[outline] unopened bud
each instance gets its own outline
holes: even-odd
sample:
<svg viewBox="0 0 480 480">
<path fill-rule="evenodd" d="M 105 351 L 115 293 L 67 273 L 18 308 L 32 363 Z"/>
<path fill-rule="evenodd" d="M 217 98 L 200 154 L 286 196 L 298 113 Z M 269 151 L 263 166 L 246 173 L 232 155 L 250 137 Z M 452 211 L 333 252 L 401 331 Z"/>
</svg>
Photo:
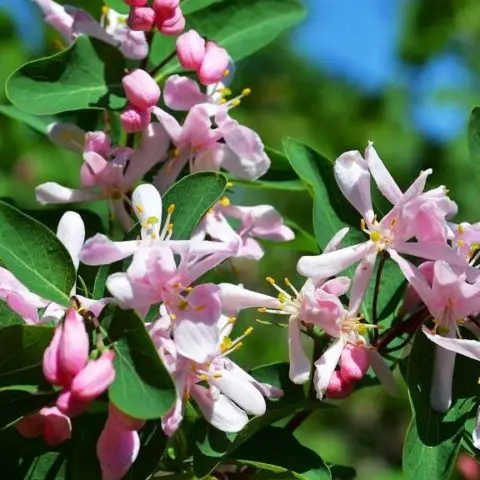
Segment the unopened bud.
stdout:
<svg viewBox="0 0 480 480">
<path fill-rule="evenodd" d="M 148 2 L 148 0 L 123 0 L 126 5 L 133 7 L 141 7 L 145 6 Z"/>
<path fill-rule="evenodd" d="M 55 332 L 53 338 L 50 344 L 45 351 L 43 356 L 42 367 L 43 373 L 45 377 L 51 384 L 56 385 L 61 385 L 62 383 L 59 373 L 58 364 L 58 350 L 63 327 L 60 326 L 55 329 Z"/>
<path fill-rule="evenodd" d="M 144 31 L 146 32 L 151 31 L 155 23 L 156 14 L 154 9 L 149 7 L 140 7 L 138 8 L 132 8 L 129 15 L 127 23 L 130 29 L 134 31 Z"/>
<path fill-rule="evenodd" d="M 326 393 L 327 398 L 334 399 L 342 399 L 348 397 L 352 393 L 355 386 L 355 382 L 350 382 L 343 380 L 338 371 L 335 371 L 330 380 Z"/>
<path fill-rule="evenodd" d="M 368 352 L 366 348 L 359 346 L 347 345 L 342 353 L 340 361 L 340 369 L 339 373 L 342 379 L 346 382 L 356 382 L 362 379 L 368 370 L 370 365 Z"/>
<path fill-rule="evenodd" d="M 185 28 L 186 22 L 182 12 L 179 7 L 173 11 L 173 15 L 171 17 L 167 18 L 157 15 L 156 21 L 156 25 L 158 29 L 162 34 L 167 35 L 178 35 L 183 32 Z"/>
<path fill-rule="evenodd" d="M 140 109 L 145 110 L 157 104 L 160 98 L 161 93 L 160 88 L 153 78 L 145 71 L 141 69 L 136 69 L 131 73 L 122 78 L 122 83 L 124 90 L 129 102 Z"/>
<path fill-rule="evenodd" d="M 137 419 L 126 414 L 120 410 L 111 402 L 109 405 L 109 421 L 112 421 L 120 425 L 123 429 L 134 431 L 138 430 L 144 426 L 145 421 Z"/>
<path fill-rule="evenodd" d="M 78 398 L 72 394 L 71 390 L 63 390 L 57 398 L 56 403 L 56 407 L 63 413 L 69 417 L 73 417 L 77 416 L 81 414 L 85 411 L 88 406 L 88 402 Z"/>
<path fill-rule="evenodd" d="M 180 63 L 185 69 L 194 70 L 198 70 L 204 60 L 206 48 L 205 47 L 205 41 L 195 30 L 189 30 L 188 32 L 184 33 L 178 37 L 176 45 L 177 56 L 178 56 Z"/>
<path fill-rule="evenodd" d="M 138 108 L 133 105 L 128 105 L 123 112 L 120 117 L 122 128 L 128 133 L 134 133 L 146 130 L 150 124 L 151 120 L 151 114 L 149 110 L 143 110 Z"/>
<path fill-rule="evenodd" d="M 230 61 L 229 56 L 226 50 L 220 47 L 214 42 L 209 41 L 206 44 L 205 56 L 201 66 L 198 72 L 198 78 L 203 85 L 208 85 L 220 82 L 224 77 Z"/>
<path fill-rule="evenodd" d="M 46 442 L 51 446 L 55 446 L 71 438 L 72 430 L 71 422 L 69 417 L 61 412 L 57 407 L 42 408 L 39 413 L 42 418 L 43 416 L 43 434 Z"/>
<path fill-rule="evenodd" d="M 115 354 L 111 349 L 102 354 L 100 358 L 94 361 L 90 361 L 87 365 L 73 380 L 71 390 L 74 396 L 84 401 L 91 401 L 103 393 L 110 385 L 114 381 L 115 375 L 115 371 L 113 365 L 113 361 Z"/>
</svg>

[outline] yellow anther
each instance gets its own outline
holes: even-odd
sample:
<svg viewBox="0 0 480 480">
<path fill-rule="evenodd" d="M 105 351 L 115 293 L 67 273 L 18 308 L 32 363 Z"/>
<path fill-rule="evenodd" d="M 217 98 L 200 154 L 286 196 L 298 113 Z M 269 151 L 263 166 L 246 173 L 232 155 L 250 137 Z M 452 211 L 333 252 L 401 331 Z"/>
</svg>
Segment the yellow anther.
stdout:
<svg viewBox="0 0 480 480">
<path fill-rule="evenodd" d="M 199 379 L 202 381 L 208 381 L 209 377 L 208 375 L 204 374 L 203 374 L 199 376 Z"/>
<path fill-rule="evenodd" d="M 225 196 L 221 198 L 219 202 L 223 207 L 227 207 L 231 205 L 230 199 L 227 197 Z"/>
<path fill-rule="evenodd" d="M 243 347 L 243 343 L 241 342 L 240 342 L 234 346 L 234 349 L 238 351 L 239 350 Z"/>
<path fill-rule="evenodd" d="M 219 104 L 223 105 L 227 103 L 227 100 L 224 98 L 223 98 L 219 100 Z"/>
<path fill-rule="evenodd" d="M 439 325 L 438 332 L 442 335 L 446 335 L 450 332 L 450 328 L 449 327 L 445 325 L 441 325 L 440 327 Z"/>
<path fill-rule="evenodd" d="M 232 340 L 228 337 L 225 337 L 222 342 L 222 343 L 220 347 L 222 353 L 226 352 L 232 348 L 233 344 Z"/>
<path fill-rule="evenodd" d="M 188 301 L 182 299 L 182 300 L 179 301 L 178 305 L 177 305 L 180 310 L 185 310 L 188 306 L 189 305 Z"/>
<path fill-rule="evenodd" d="M 261 307 L 256 310 L 260 313 L 266 313 L 267 311 L 267 309 L 265 307 Z"/>
<path fill-rule="evenodd" d="M 463 225 L 459 224 L 457 227 L 457 232 L 461 235 L 465 233 L 465 229 Z"/>
<path fill-rule="evenodd" d="M 108 15 L 108 14 L 110 10 L 110 9 L 107 5 L 103 5 L 101 9 L 101 15 L 104 16 Z"/>
<path fill-rule="evenodd" d="M 230 69 L 226 69 L 224 72 L 224 76 L 227 77 L 229 74 L 230 76 L 231 71 Z"/>
<path fill-rule="evenodd" d="M 144 212 L 144 208 L 139 204 L 136 204 L 135 207 L 136 211 L 140 214 L 142 214 Z"/>
<path fill-rule="evenodd" d="M 153 239 L 158 239 L 158 235 L 155 233 L 153 233 L 149 236 Z"/>
<path fill-rule="evenodd" d="M 226 187 L 228 188 L 232 188 L 234 185 L 234 183 L 230 181 L 228 181 Z"/>
<path fill-rule="evenodd" d="M 283 303 L 285 303 L 288 299 L 286 295 L 282 292 L 280 292 L 277 296 L 278 300 Z"/>
<path fill-rule="evenodd" d="M 360 224 L 361 230 L 365 230 L 366 228 L 366 224 L 364 219 L 363 218 L 360 220 Z"/>
<path fill-rule="evenodd" d="M 248 336 L 254 331 L 253 327 L 249 327 L 245 330 L 244 335 L 244 336 Z"/>
<path fill-rule="evenodd" d="M 148 216 L 146 223 L 149 225 L 154 225 L 160 222 L 158 218 L 154 216 L 150 216 L 149 218 Z"/>
<path fill-rule="evenodd" d="M 219 89 L 219 91 L 222 95 L 227 96 L 228 96 L 232 95 L 232 91 L 228 88 L 224 87 L 226 88 L 223 88 Z"/>
<path fill-rule="evenodd" d="M 359 324 L 357 328 L 357 330 L 360 335 L 364 335 L 367 331 L 367 329 L 365 325 L 361 324 Z"/>
<path fill-rule="evenodd" d="M 251 94 L 252 90 L 249 88 L 245 88 L 242 92 L 243 97 L 244 96 L 247 96 Z"/>
<path fill-rule="evenodd" d="M 173 150 L 173 155 L 174 157 L 178 157 L 180 154 L 180 150 L 179 148 L 175 148 L 174 152 Z"/>
<path fill-rule="evenodd" d="M 175 314 L 170 314 L 170 319 L 173 321 L 175 321 L 177 317 Z"/>
<path fill-rule="evenodd" d="M 182 288 L 182 284 L 179 282 L 174 282 L 176 283 L 172 284 L 172 287 L 176 289 L 178 289 Z"/>
<path fill-rule="evenodd" d="M 374 231 L 370 232 L 370 238 L 373 242 L 377 242 L 381 240 L 381 234 L 377 231 Z"/>
<path fill-rule="evenodd" d="M 275 285 L 275 280 L 271 277 L 267 276 L 269 277 L 266 277 L 266 281 L 272 285 Z"/>
<path fill-rule="evenodd" d="M 222 378 L 223 375 L 220 373 L 216 373 L 212 376 L 217 379 L 219 378 Z"/>
<path fill-rule="evenodd" d="M 236 321 L 236 317 L 230 317 L 229 319 L 228 317 L 227 323 L 230 324 L 234 324 Z"/>
<path fill-rule="evenodd" d="M 398 217 L 394 217 L 391 222 L 390 225 L 392 228 L 396 226 L 398 222 Z"/>
<path fill-rule="evenodd" d="M 238 107 L 241 103 L 240 99 L 233 99 L 231 103 L 232 107 Z"/>
<path fill-rule="evenodd" d="M 457 240 L 457 243 L 460 248 L 463 248 L 465 245 L 465 241 L 461 239 Z"/>
<path fill-rule="evenodd" d="M 286 276 L 284 279 L 285 284 L 289 287 L 293 286 L 292 285 L 290 281 Z"/>
<path fill-rule="evenodd" d="M 171 215 L 174 213 L 175 209 L 175 204 L 170 204 L 167 210 L 167 213 Z"/>
<path fill-rule="evenodd" d="M 480 243 L 476 242 L 472 242 L 470 245 L 470 250 L 472 253 L 480 249 Z"/>
<path fill-rule="evenodd" d="M 184 290 L 188 293 L 192 291 L 193 289 L 193 287 L 186 287 Z"/>
<path fill-rule="evenodd" d="M 198 312 L 205 310 L 206 306 L 205 308 L 205 305 L 200 305 L 198 306 L 197 306 L 193 309 Z"/>
<path fill-rule="evenodd" d="M 167 228 L 168 233 L 172 233 L 174 228 L 174 224 L 172 223 L 170 223 Z"/>
</svg>

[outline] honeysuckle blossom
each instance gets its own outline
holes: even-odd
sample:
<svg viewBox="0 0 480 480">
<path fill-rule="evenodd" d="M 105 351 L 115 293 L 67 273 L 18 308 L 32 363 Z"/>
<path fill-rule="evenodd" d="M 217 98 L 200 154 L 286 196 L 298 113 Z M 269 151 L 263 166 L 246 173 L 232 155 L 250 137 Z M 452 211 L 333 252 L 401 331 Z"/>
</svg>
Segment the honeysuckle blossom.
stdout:
<svg viewBox="0 0 480 480">
<path fill-rule="evenodd" d="M 191 396 L 195 401 L 208 422 L 217 428 L 226 432 L 237 432 L 245 426 L 248 420 L 248 415 L 264 415 L 266 407 L 264 396 L 272 398 L 281 396 L 284 392 L 269 385 L 260 383 L 228 358 L 229 354 L 241 348 L 243 339 L 252 333 L 252 328 L 247 329 L 243 335 L 234 340 L 229 337 L 235 320 L 225 316 L 222 312 L 219 287 L 212 285 L 200 285 L 192 290 L 190 294 L 179 300 L 177 304 L 166 305 L 170 313 L 171 322 L 165 322 L 165 315 L 160 321 L 160 328 L 152 328 L 152 337 L 176 384 L 177 398 L 175 405 L 162 419 L 163 430 L 169 435 L 175 432 L 182 420 L 184 402 Z"/>
<path fill-rule="evenodd" d="M 430 398 L 431 407 L 440 412 L 446 412 L 451 405 L 452 385 L 456 353 L 480 361 L 480 341 L 461 339 L 458 326 L 464 323 L 467 317 L 480 311 L 480 282 L 472 283 L 467 282 L 466 274 L 443 261 L 435 261 L 431 285 L 419 269 L 406 260 L 395 254 L 397 262 L 410 284 L 414 288 L 432 316 L 435 326 L 432 331 L 423 325 L 422 331 L 435 345 L 435 363 Z"/>
<path fill-rule="evenodd" d="M 204 239 L 208 236 L 213 239 L 224 242 L 230 242 L 237 238 L 239 249 L 235 257 L 259 260 L 263 257 L 264 251 L 257 239 L 261 239 L 280 242 L 293 240 L 295 236 L 294 232 L 284 224 L 280 215 L 274 207 L 267 205 L 260 205 L 251 207 L 232 205 L 228 197 L 223 197 L 217 205 L 205 215 L 195 234 L 194 239 Z M 240 221 L 240 225 L 235 229 L 228 223 L 228 218 Z"/>
<path fill-rule="evenodd" d="M 127 24 L 127 16 L 120 14 L 108 7 L 103 8 L 100 22 L 96 21 L 89 13 L 76 7 L 60 5 L 52 0 L 33 0 L 41 9 L 45 18 L 45 22 L 57 30 L 69 46 L 78 36 L 83 35 L 98 39 L 119 49 L 126 58 L 137 60 L 145 58 L 148 53 L 148 44 L 144 33 L 131 30 Z"/>
<path fill-rule="evenodd" d="M 127 194 L 132 188 L 137 180 L 141 178 L 156 164 L 166 158 L 169 142 L 164 130 L 159 124 L 151 124 L 143 134 L 141 144 L 135 151 L 125 147 L 112 147 L 108 136 L 102 132 L 89 132 L 85 134 L 85 140 L 83 158 L 84 162 L 80 170 L 81 189 L 71 189 L 53 182 L 48 182 L 36 187 L 36 198 L 40 203 L 45 204 L 69 203 L 104 199 L 108 199 L 114 217 L 118 218 L 125 230 L 129 230 L 133 225 L 132 219 L 126 209 L 125 202 L 129 202 Z"/>
<path fill-rule="evenodd" d="M 317 256 L 302 257 L 298 264 L 298 271 L 303 275 L 314 278 L 335 275 L 364 258 L 369 258 L 373 265 L 378 254 L 384 250 L 396 261 L 398 257 L 395 253 L 410 255 L 432 260 L 446 260 L 452 264 L 467 268 L 467 263 L 445 241 L 453 238 L 453 233 L 445 219 L 457 213 L 456 204 L 448 198 L 444 186 L 424 192 L 426 179 L 431 174 L 431 170 L 423 171 L 404 194 L 389 173 L 370 142 L 365 153 L 364 159 L 358 151 L 345 152 L 335 161 L 334 172 L 338 185 L 343 194 L 362 216 L 362 229 L 370 237 L 366 242 Z M 370 189 L 370 180 L 372 176 L 385 199 L 395 205 L 379 222 L 373 210 Z M 364 288 L 369 285 L 365 281 Z M 415 237 L 417 241 L 411 241 Z"/>
</svg>

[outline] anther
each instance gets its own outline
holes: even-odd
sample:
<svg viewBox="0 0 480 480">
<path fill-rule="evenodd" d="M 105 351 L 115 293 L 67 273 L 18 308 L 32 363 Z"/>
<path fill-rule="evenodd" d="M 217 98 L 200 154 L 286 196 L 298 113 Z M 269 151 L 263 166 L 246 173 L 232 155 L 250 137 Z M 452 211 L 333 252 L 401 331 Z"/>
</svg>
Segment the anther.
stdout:
<svg viewBox="0 0 480 480">
<path fill-rule="evenodd" d="M 139 214 L 142 214 L 144 212 L 144 208 L 139 204 L 137 204 L 136 203 L 135 208 Z"/>
<path fill-rule="evenodd" d="M 249 88 L 245 88 L 242 92 L 243 97 L 244 96 L 247 96 L 251 94 L 252 90 Z"/>
<path fill-rule="evenodd" d="M 175 204 L 170 204 L 167 210 L 167 212 L 170 216 L 171 215 L 174 213 L 175 209 Z"/>
<path fill-rule="evenodd" d="M 234 185 L 234 183 L 230 181 L 228 181 L 226 187 L 228 188 L 232 188 Z"/>
<path fill-rule="evenodd" d="M 253 327 L 248 327 L 244 333 L 244 336 L 249 336 L 253 331 L 254 330 Z"/>
<path fill-rule="evenodd" d="M 267 276 L 269 277 L 266 277 L 266 281 L 272 285 L 275 285 L 275 280 L 271 277 Z"/>
<path fill-rule="evenodd" d="M 223 207 L 227 207 L 231 205 L 230 199 L 227 197 L 225 196 L 221 198 L 219 202 Z"/>
<path fill-rule="evenodd" d="M 226 69 L 224 72 L 224 76 L 227 77 L 229 74 L 230 76 L 231 71 L 230 69 Z"/>
</svg>

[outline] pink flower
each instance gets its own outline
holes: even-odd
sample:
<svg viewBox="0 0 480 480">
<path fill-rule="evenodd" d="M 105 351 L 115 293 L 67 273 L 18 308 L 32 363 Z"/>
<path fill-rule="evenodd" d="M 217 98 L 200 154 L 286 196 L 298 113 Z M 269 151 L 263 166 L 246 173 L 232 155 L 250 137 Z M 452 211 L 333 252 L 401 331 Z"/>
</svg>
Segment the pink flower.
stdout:
<svg viewBox="0 0 480 480">
<path fill-rule="evenodd" d="M 457 337 L 457 325 L 470 315 L 480 311 L 480 282 L 472 283 L 467 282 L 467 276 L 463 271 L 450 265 L 444 261 L 437 261 L 434 265 L 434 273 L 431 286 L 420 270 L 404 259 L 397 255 L 396 261 L 412 287 L 416 290 L 420 298 L 427 307 L 436 325 L 433 331 L 423 326 L 423 332 L 436 346 L 434 370 L 430 398 L 431 407 L 440 412 L 446 412 L 451 404 L 451 392 L 456 353 L 460 354 L 476 360 L 480 360 L 480 342 L 473 340 L 465 340 Z"/>
<path fill-rule="evenodd" d="M 303 275 L 314 278 L 335 275 L 363 259 L 368 258 L 372 265 L 365 265 L 369 272 L 373 271 L 372 267 L 379 252 L 385 251 L 397 262 L 398 253 L 417 256 L 427 259 L 443 259 L 455 265 L 466 267 L 466 262 L 461 258 L 447 245 L 446 239 L 453 236 L 445 218 L 456 213 L 456 206 L 446 195 L 446 190 L 443 186 L 429 192 L 423 192 L 426 180 L 431 170 L 423 172 L 404 194 L 403 194 L 388 172 L 370 142 L 367 148 L 364 159 L 359 152 L 348 152 L 341 155 L 335 162 L 334 170 L 336 179 L 342 193 L 361 214 L 363 230 L 369 237 L 366 242 L 315 257 L 302 257 L 298 263 L 298 271 Z M 374 178 L 380 191 L 394 206 L 382 220 L 378 221 L 373 211 L 370 193 L 370 175 Z M 369 283 L 370 277 L 365 277 L 364 282 L 360 287 L 366 289 Z M 408 241 L 415 237 L 419 240 L 415 242 Z"/>
<path fill-rule="evenodd" d="M 155 10 L 149 7 L 139 7 L 135 8 L 132 8 L 128 17 L 128 25 L 131 30 L 136 31 L 142 31 L 146 32 L 152 30 L 155 23 Z"/>
<path fill-rule="evenodd" d="M 124 77 L 122 81 L 126 96 L 131 103 L 140 109 L 146 110 L 150 107 L 154 106 L 158 103 L 161 93 L 160 88 L 153 78 L 148 73 L 141 69 L 137 69 Z"/>
<path fill-rule="evenodd" d="M 73 379 L 71 387 L 72 395 L 81 400 L 87 402 L 92 400 L 103 393 L 111 384 L 114 380 L 115 376 L 115 371 L 113 366 L 113 362 L 115 355 L 112 350 L 107 350 L 96 360 L 90 361 L 84 369 Z"/>
<path fill-rule="evenodd" d="M 148 0 L 123 0 L 126 5 L 133 7 L 143 7 L 148 4 Z"/>
<path fill-rule="evenodd" d="M 177 55 L 183 68 L 190 70 L 198 70 L 201 66 L 204 59 L 206 50 L 205 45 L 205 40 L 194 30 L 189 30 L 189 31 L 179 36 L 176 43 Z"/>
<path fill-rule="evenodd" d="M 351 395 L 355 387 L 355 381 L 350 381 L 345 379 L 340 375 L 339 371 L 335 371 L 332 376 L 329 384 L 326 391 L 326 397 L 329 399 L 342 399 L 346 398 Z"/>
<path fill-rule="evenodd" d="M 127 105 L 120 117 L 121 124 L 123 129 L 128 133 L 135 133 L 143 131 L 147 129 L 151 122 L 151 114 L 149 110 L 142 110 L 137 107 L 133 105 Z"/>
<path fill-rule="evenodd" d="M 226 50 L 220 47 L 215 42 L 207 41 L 205 48 L 205 55 L 200 67 L 197 72 L 198 78 L 203 85 L 208 85 L 215 84 L 223 80 L 228 74 L 228 69 L 230 58 Z"/>
</svg>

